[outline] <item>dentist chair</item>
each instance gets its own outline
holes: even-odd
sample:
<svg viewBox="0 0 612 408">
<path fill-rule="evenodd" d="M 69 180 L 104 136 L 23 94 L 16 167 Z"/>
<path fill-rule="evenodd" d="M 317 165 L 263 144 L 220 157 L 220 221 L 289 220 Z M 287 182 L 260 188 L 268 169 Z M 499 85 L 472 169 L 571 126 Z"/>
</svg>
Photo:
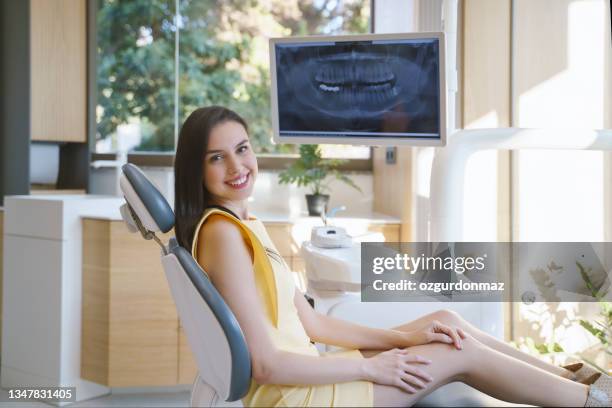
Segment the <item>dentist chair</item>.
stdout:
<svg viewBox="0 0 612 408">
<path fill-rule="evenodd" d="M 250 356 L 243 333 L 234 315 L 210 281 L 206 273 L 186 249 L 180 246 L 173 237 L 166 246 L 154 233 L 160 231 L 166 233 L 173 228 L 175 220 L 173 211 L 166 200 L 139 168 L 131 164 L 124 164 L 119 184 L 126 201 L 120 208 L 122 217 L 131 232 L 140 232 L 144 239 L 156 241 L 161 248 L 161 260 L 176 307 L 191 350 L 195 358 L 199 373 L 194 381 L 191 393 L 190 407 L 232 406 L 239 407 L 243 406 L 240 400 L 248 392 L 251 376 Z M 415 406 L 517 406 L 495 399 L 459 383 L 453 383 L 444 386 L 419 401 Z"/>
<path fill-rule="evenodd" d="M 167 201 L 142 172 L 139 168 L 131 164 L 125 164 L 122 168 L 123 172 L 120 181 L 120 187 L 126 200 L 119 210 L 131 233 L 139 231 L 145 239 L 157 241 L 161 248 L 161 260 L 177 310 L 191 350 L 195 358 L 199 373 L 194 382 L 191 394 L 191 406 L 242 406 L 240 399 L 247 393 L 250 384 L 251 374 L 250 357 L 242 331 L 235 317 L 205 273 L 186 249 L 180 246 L 174 237 L 165 246 L 155 234 L 157 231 L 168 232 L 174 227 L 174 214 Z"/>
</svg>

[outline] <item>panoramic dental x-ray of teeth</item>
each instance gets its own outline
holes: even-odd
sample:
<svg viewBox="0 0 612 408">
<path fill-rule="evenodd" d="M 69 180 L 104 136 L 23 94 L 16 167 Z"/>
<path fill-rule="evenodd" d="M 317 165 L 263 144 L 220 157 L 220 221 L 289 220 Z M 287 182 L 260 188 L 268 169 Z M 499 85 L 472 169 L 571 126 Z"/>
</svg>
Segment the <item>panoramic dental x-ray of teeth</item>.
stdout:
<svg viewBox="0 0 612 408">
<path fill-rule="evenodd" d="M 357 135 L 369 136 L 373 133 L 393 133 L 427 137 L 439 134 L 439 47 L 436 41 L 424 40 L 369 41 L 326 43 L 278 44 L 276 52 L 280 133 L 302 132 L 350 132 Z"/>
</svg>

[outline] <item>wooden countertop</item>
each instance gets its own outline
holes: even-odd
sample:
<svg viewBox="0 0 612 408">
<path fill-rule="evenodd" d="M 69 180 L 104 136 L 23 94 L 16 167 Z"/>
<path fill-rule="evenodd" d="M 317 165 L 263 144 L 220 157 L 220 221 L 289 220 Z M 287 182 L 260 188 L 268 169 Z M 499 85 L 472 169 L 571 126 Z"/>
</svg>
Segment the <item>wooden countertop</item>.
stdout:
<svg viewBox="0 0 612 408">
<path fill-rule="evenodd" d="M 263 222 L 267 224 L 276 223 L 281 224 L 310 223 L 314 224 L 322 222 L 320 217 L 309 216 L 306 214 L 297 215 L 274 213 L 267 213 L 263 212 L 257 213 L 250 213 L 258 218 Z M 370 224 L 400 224 L 401 222 L 399 218 L 389 216 L 384 214 L 376 213 L 353 215 L 338 215 L 333 218 L 332 222 L 342 223 L 363 222 Z M 92 219 L 96 219 L 112 221 L 122 221 L 118 208 L 109 208 L 108 211 L 87 214 L 83 214 L 83 218 Z"/>
</svg>

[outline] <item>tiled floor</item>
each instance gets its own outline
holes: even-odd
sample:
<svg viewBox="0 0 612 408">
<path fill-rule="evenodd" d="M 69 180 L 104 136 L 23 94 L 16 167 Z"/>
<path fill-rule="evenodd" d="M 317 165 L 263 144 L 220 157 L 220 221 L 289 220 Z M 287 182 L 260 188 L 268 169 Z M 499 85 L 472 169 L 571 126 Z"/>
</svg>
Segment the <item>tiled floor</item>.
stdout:
<svg viewBox="0 0 612 408">
<path fill-rule="evenodd" d="M 133 392 L 124 389 L 109 395 L 89 400 L 77 402 L 66 406 L 72 408 L 79 408 L 108 407 L 115 408 L 124 407 L 128 408 L 137 407 L 152 407 L 156 408 L 167 407 L 177 408 L 189 407 L 189 401 L 190 395 L 189 390 L 180 390 L 164 392 L 157 392 L 153 389 L 147 392 L 140 390 Z M 32 407 L 41 408 L 48 408 L 52 406 L 41 402 L 8 402 L 8 393 L 5 389 L 0 389 L 0 407 L 5 408 L 28 408 Z"/>
</svg>

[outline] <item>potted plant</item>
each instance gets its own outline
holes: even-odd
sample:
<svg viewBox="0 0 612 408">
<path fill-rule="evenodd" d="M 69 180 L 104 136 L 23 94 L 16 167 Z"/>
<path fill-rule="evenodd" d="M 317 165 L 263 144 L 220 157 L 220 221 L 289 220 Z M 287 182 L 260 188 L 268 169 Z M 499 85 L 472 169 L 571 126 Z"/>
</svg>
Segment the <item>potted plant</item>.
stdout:
<svg viewBox="0 0 612 408">
<path fill-rule="evenodd" d="M 312 194 L 306 194 L 309 215 L 319 216 L 326 212 L 327 205 L 329 201 L 329 194 L 324 194 L 324 192 L 329 190 L 329 184 L 333 178 L 338 179 L 346 183 L 361 192 L 361 189 L 348 177 L 338 170 L 338 167 L 347 161 L 340 159 L 324 159 L 321 154 L 321 148 L 317 145 L 300 145 L 299 150 L 300 157 L 287 169 L 283 171 L 279 174 L 279 184 L 285 184 L 294 183 L 300 186 L 310 187 Z"/>
</svg>

